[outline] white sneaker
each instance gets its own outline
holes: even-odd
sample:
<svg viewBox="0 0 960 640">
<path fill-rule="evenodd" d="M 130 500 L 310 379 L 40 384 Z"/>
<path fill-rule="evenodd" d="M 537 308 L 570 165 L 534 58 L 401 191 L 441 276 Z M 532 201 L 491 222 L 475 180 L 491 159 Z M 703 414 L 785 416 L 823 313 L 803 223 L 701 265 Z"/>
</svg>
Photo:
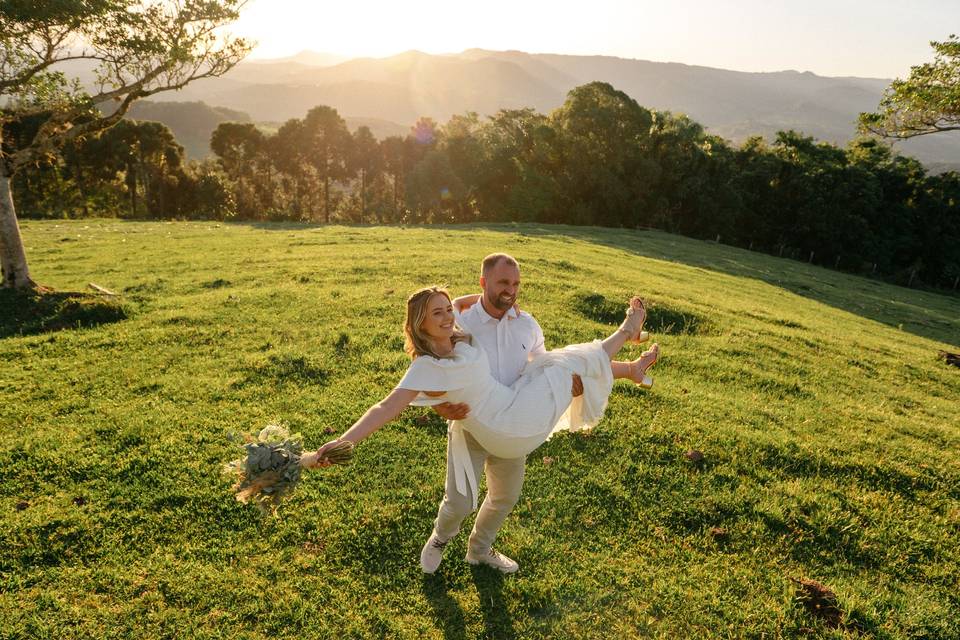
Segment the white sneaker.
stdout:
<svg viewBox="0 0 960 640">
<path fill-rule="evenodd" d="M 430 574 L 434 573 L 441 563 L 444 549 L 450 540 L 441 540 L 434 531 L 421 550 L 420 562 L 423 572 Z"/>
<path fill-rule="evenodd" d="M 519 566 L 517 562 L 491 548 L 487 554 L 475 554 L 469 550 L 466 555 L 465 560 L 472 565 L 486 564 L 499 570 L 504 573 L 513 573 L 519 570 Z"/>
</svg>

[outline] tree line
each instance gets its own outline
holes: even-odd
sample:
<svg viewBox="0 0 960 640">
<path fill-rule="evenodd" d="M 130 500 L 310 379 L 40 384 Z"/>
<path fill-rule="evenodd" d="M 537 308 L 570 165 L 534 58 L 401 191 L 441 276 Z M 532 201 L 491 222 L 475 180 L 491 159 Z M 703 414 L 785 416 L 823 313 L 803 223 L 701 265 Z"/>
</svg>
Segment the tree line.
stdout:
<svg viewBox="0 0 960 640">
<path fill-rule="evenodd" d="M 736 146 L 712 134 L 686 116 L 648 109 L 606 83 L 594 82 L 572 89 L 563 105 L 548 115 L 529 109 L 504 110 L 484 119 L 473 113 L 454 116 L 444 124 L 422 117 L 407 135 L 377 139 L 366 126 L 351 132 L 335 109 L 322 105 L 268 133 L 250 123 L 220 123 L 209 142 L 215 159 L 185 163 L 182 148 L 163 124 L 125 120 L 101 133 L 70 140 L 58 156 L 49 155 L 15 174 L 13 188 L 21 215 L 36 217 L 118 216 L 133 218 L 202 218 L 364 223 L 530 222 L 659 229 L 697 238 L 709 239 L 854 272 L 875 274 L 900 283 L 955 288 L 960 277 L 960 174 L 929 175 L 917 160 L 899 155 L 876 138 L 859 138 L 842 148 L 790 131 L 781 131 L 771 143 L 757 136 Z M 30 137 L 30 121 L 23 120 L 4 143 Z"/>
</svg>

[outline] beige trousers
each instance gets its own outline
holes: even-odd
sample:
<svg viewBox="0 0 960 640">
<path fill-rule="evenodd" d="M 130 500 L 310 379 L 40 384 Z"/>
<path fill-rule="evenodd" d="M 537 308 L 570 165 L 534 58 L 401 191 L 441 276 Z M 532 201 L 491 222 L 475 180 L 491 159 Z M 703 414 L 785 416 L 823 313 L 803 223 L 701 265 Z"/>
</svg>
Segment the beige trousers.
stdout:
<svg viewBox="0 0 960 640">
<path fill-rule="evenodd" d="M 481 470 L 485 471 L 487 483 L 487 493 L 479 509 L 468 543 L 471 553 L 478 555 L 489 552 L 500 528 L 519 498 L 525 474 L 525 457 L 508 459 L 496 457 L 488 453 L 468 432 L 464 433 L 475 477 L 479 479 Z M 448 433 L 447 462 L 447 471 L 445 491 L 434 526 L 434 532 L 443 540 L 452 538 L 459 532 L 462 521 L 473 509 L 474 502 L 471 497 L 462 495 L 457 491 L 450 442 Z"/>
</svg>

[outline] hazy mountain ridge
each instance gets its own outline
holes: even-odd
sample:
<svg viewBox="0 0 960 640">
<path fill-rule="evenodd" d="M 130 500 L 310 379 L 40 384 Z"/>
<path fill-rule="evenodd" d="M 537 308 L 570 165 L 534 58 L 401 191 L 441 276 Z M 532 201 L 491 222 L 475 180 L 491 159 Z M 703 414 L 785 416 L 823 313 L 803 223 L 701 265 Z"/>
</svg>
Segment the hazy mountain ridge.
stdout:
<svg viewBox="0 0 960 640">
<path fill-rule="evenodd" d="M 178 143 L 182 145 L 188 158 L 198 160 L 211 155 L 209 144 L 212 133 L 221 122 L 250 122 L 251 118 L 247 113 L 222 107 L 212 107 L 203 102 L 155 102 L 147 100 L 142 100 L 133 104 L 126 117 L 133 120 L 161 122 L 170 128 Z M 345 120 L 349 131 L 355 131 L 361 126 L 367 126 L 378 139 L 398 135 L 403 136 L 410 132 L 410 126 L 380 119 L 348 116 Z M 257 121 L 256 126 L 267 133 L 275 133 L 283 123 L 282 121 Z"/>
<path fill-rule="evenodd" d="M 502 108 L 532 107 L 545 113 L 561 105 L 568 90 L 594 80 L 606 81 L 649 108 L 687 114 L 715 133 L 738 142 L 751 135 L 771 135 L 778 130 L 793 129 L 842 146 L 854 133 L 858 113 L 875 109 L 890 79 L 825 76 L 799 71 L 743 72 L 677 63 L 664 63 L 604 56 L 579 56 L 470 49 L 458 54 L 434 55 L 413 51 L 386 58 L 357 58 L 336 64 L 308 64 L 309 52 L 303 52 L 287 61 L 254 61 L 242 63 L 224 77 L 196 82 L 177 93 L 156 95 L 155 100 L 198 100 L 243 111 L 256 121 L 279 121 L 302 116 L 317 103 L 333 106 L 345 117 L 373 118 L 407 127 L 422 115 L 444 122 L 451 116 L 471 111 L 487 116 Z M 942 134 L 898 143 L 899 150 L 931 165 L 960 165 L 960 134 Z M 332 60 L 328 54 L 318 54 L 318 60 Z"/>
<path fill-rule="evenodd" d="M 141 100 L 134 103 L 127 114 L 127 119 L 162 122 L 172 131 L 178 143 L 182 145 L 188 157 L 196 159 L 202 158 L 210 154 L 209 144 L 211 133 L 222 122 L 228 121 L 247 122 L 251 120 L 248 114 L 233 109 L 222 107 L 213 107 L 201 102 L 157 102 Z"/>
</svg>

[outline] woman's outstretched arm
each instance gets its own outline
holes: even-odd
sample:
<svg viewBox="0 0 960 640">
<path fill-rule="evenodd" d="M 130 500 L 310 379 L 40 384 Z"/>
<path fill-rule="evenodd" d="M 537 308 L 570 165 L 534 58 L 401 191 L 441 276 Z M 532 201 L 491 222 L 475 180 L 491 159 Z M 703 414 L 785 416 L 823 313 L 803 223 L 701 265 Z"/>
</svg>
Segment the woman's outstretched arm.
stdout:
<svg viewBox="0 0 960 640">
<path fill-rule="evenodd" d="M 355 444 L 362 440 L 399 416 L 402 411 L 415 399 L 420 391 L 395 388 L 382 400 L 368 409 L 363 416 L 338 438 L 325 444 L 315 454 L 318 461 L 317 466 L 327 466 L 331 463 L 325 461 L 324 455 L 327 450 L 342 441 L 348 441 Z"/>
</svg>

